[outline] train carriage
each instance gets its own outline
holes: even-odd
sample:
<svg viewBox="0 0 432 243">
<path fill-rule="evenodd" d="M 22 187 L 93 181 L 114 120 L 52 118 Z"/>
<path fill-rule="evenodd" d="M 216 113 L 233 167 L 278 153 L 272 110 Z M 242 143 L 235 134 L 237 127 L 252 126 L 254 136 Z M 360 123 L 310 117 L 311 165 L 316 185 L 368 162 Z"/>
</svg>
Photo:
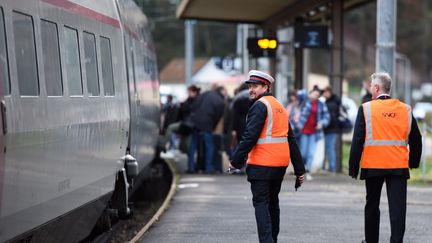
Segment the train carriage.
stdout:
<svg viewBox="0 0 432 243">
<path fill-rule="evenodd" d="M 0 139 L 0 241 L 15 241 L 23 239 L 32 242 L 76 242 L 86 237 L 110 201 L 114 209 L 126 210 L 130 178 L 124 157 L 129 154 L 137 160 L 138 175 L 144 175 L 147 166 L 155 157 L 159 126 L 159 99 L 156 57 L 146 18 L 131 0 L 101 0 L 97 1 L 75 0 L 2 0 L 0 4 L 0 88 L 2 133 Z"/>
</svg>

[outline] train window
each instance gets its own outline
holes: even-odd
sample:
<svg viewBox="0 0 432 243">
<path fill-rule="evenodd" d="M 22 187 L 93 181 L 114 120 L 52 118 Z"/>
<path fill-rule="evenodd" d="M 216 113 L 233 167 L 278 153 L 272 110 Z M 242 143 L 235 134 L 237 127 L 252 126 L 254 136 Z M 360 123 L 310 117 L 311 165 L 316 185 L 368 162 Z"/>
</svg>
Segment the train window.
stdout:
<svg viewBox="0 0 432 243">
<path fill-rule="evenodd" d="M 39 86 L 37 66 L 36 55 L 33 19 L 31 16 L 16 12 L 13 12 L 13 24 L 15 43 L 15 50 L 17 73 L 18 79 L 19 91 L 20 95 L 36 96 L 39 95 Z"/>
<path fill-rule="evenodd" d="M 64 34 L 65 38 L 65 45 L 64 43 L 66 57 L 65 61 L 68 86 L 69 90 L 69 95 L 73 96 L 76 95 L 82 95 L 82 85 L 81 72 L 79 51 L 78 34 L 77 30 L 65 26 Z"/>
<path fill-rule="evenodd" d="M 148 59 L 146 54 L 143 55 L 144 61 L 144 69 L 147 75 L 149 72 L 148 70 L 149 70 L 148 66 L 149 64 Z"/>
<path fill-rule="evenodd" d="M 147 74 L 148 73 L 147 69 L 148 71 L 148 64 L 147 57 L 145 49 L 144 50 L 144 56 L 143 54 L 144 62 L 144 70 Z"/>
<path fill-rule="evenodd" d="M 41 20 L 42 49 L 43 53 L 44 70 L 45 74 L 46 86 L 47 96 L 62 96 L 63 94 L 61 67 L 60 61 L 59 42 L 57 24 L 43 20 Z"/>
<path fill-rule="evenodd" d="M 112 58 L 110 40 L 107 38 L 101 36 L 100 41 L 101 56 L 102 72 L 102 76 L 104 87 L 104 92 L 105 96 L 114 96 L 114 84 L 113 75 L 112 62 Z"/>
<path fill-rule="evenodd" d="M 131 63 L 133 79 L 134 92 L 137 93 L 137 75 L 135 65 L 135 58 L 136 52 L 134 51 L 135 47 L 132 49 L 131 47 L 130 51 L 131 55 L 132 60 L 131 58 Z"/>
<path fill-rule="evenodd" d="M 99 96 L 100 94 L 99 88 L 98 73 L 97 65 L 96 48 L 95 35 L 94 35 L 90 33 L 84 32 L 84 48 L 85 62 L 87 81 L 87 85 L 89 96 Z"/>
<path fill-rule="evenodd" d="M 149 60 L 150 61 L 147 55 L 148 54 L 144 55 L 145 66 L 145 70 L 146 74 L 149 74 L 150 72 L 150 64 Z"/>
<path fill-rule="evenodd" d="M 5 27 L 3 10 L 4 9 L 0 8 L 0 81 L 3 85 L 3 95 L 7 95 L 10 94 L 10 85 L 9 72 L 8 57 L 6 40 Z"/>
<path fill-rule="evenodd" d="M 127 40 L 127 58 L 128 74 L 129 90 L 133 90 L 136 94 L 136 81 L 134 65 L 134 44 L 132 39 L 131 36 L 128 36 L 126 42 Z"/>
</svg>

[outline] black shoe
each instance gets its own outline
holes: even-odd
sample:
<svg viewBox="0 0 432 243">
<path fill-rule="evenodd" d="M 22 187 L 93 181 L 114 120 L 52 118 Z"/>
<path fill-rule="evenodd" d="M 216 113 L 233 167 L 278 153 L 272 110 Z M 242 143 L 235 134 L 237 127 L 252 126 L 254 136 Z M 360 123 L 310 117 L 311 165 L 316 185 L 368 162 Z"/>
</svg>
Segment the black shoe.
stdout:
<svg viewBox="0 0 432 243">
<path fill-rule="evenodd" d="M 367 243 L 366 240 L 362 240 L 362 243 Z"/>
</svg>

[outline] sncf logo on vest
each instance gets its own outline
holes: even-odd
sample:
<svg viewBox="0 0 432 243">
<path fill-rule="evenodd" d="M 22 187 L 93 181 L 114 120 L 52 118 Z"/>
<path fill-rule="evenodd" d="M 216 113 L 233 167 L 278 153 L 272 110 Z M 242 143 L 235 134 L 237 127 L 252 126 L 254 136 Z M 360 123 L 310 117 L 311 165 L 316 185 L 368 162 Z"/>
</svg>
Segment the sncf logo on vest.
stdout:
<svg viewBox="0 0 432 243">
<path fill-rule="evenodd" d="M 281 108 L 277 108 L 274 110 L 278 113 L 283 113 L 283 110 Z"/>
<path fill-rule="evenodd" d="M 381 113 L 381 114 L 383 118 L 395 118 L 397 114 L 398 113 L 392 112 L 385 112 Z"/>
</svg>

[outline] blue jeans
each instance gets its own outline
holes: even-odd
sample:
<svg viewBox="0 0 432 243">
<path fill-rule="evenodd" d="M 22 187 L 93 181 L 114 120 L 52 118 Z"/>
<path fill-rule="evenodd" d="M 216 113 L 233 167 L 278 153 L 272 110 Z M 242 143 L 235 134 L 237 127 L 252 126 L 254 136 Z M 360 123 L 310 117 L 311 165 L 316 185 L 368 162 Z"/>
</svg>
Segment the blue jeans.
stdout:
<svg viewBox="0 0 432 243">
<path fill-rule="evenodd" d="M 203 140 L 204 144 L 205 164 L 206 172 L 210 173 L 214 171 L 213 162 L 214 145 L 213 136 L 211 132 L 205 131 L 199 132 L 198 130 L 194 130 L 192 134 L 191 142 L 188 153 L 188 170 L 191 171 L 195 171 L 195 154 L 198 146 L 198 142 L 199 136 L 201 136 Z"/>
<path fill-rule="evenodd" d="M 302 155 L 303 159 L 303 160 L 306 164 L 306 168 L 309 172 L 312 168 L 312 164 L 316 148 L 317 141 L 318 137 L 318 133 L 314 133 L 312 134 L 302 134 L 300 140 L 300 151 Z"/>
<path fill-rule="evenodd" d="M 326 156 L 328 160 L 329 164 L 329 171 L 331 172 L 335 172 L 336 170 L 336 150 L 335 152 L 336 139 L 338 134 L 336 133 L 328 133 L 330 134 L 325 134 L 325 150 Z"/>
</svg>

